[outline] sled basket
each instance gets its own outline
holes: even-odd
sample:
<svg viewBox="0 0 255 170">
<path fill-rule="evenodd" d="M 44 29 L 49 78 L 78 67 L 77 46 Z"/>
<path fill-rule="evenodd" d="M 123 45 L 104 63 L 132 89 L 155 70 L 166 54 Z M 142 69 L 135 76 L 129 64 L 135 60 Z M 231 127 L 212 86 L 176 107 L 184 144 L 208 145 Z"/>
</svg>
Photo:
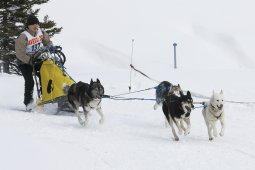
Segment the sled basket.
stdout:
<svg viewBox="0 0 255 170">
<path fill-rule="evenodd" d="M 49 103 L 58 102 L 58 100 L 66 96 L 64 92 L 63 87 L 66 85 L 71 85 L 76 82 L 66 73 L 63 63 L 59 54 L 53 53 L 48 52 L 50 51 L 44 51 L 41 55 L 40 53 L 39 61 L 35 61 L 34 68 L 35 75 L 37 75 L 37 77 L 35 76 L 36 85 L 37 87 L 38 100 L 37 105 Z"/>
</svg>

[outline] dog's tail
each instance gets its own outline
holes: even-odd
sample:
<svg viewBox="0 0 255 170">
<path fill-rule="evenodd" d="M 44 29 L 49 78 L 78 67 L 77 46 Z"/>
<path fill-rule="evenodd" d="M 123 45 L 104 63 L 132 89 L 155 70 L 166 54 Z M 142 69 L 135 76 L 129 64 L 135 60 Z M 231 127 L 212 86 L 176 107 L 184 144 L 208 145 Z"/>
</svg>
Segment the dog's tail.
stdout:
<svg viewBox="0 0 255 170">
<path fill-rule="evenodd" d="M 63 91 L 67 96 L 68 93 L 68 89 L 69 91 L 70 86 L 65 83 L 64 83 L 62 87 Z"/>
</svg>

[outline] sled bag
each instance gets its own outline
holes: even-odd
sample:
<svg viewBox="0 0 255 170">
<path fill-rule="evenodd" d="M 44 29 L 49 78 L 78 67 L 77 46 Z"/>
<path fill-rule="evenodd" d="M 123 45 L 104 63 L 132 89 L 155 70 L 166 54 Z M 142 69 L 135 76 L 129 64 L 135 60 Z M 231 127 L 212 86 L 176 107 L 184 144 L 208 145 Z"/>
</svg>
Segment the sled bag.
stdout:
<svg viewBox="0 0 255 170">
<path fill-rule="evenodd" d="M 67 96 L 66 95 L 63 90 L 63 88 L 64 84 L 69 85 L 73 85 L 71 84 L 75 83 L 70 76 L 69 76 L 51 60 L 44 60 L 42 64 L 40 69 L 41 83 L 41 101 L 42 103 L 46 103 L 55 101 L 58 97 L 65 96 Z"/>
</svg>

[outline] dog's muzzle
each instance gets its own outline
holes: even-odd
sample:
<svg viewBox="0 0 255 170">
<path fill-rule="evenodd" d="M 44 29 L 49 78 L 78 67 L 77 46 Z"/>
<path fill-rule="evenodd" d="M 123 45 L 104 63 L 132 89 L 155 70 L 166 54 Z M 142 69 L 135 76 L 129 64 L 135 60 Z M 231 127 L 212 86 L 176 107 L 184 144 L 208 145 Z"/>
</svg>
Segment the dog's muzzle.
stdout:
<svg viewBox="0 0 255 170">
<path fill-rule="evenodd" d="M 223 105 L 222 103 L 219 107 L 217 104 L 217 108 L 220 110 L 222 110 L 223 106 Z"/>
<path fill-rule="evenodd" d="M 105 96 L 103 95 L 97 95 L 96 97 L 97 99 L 101 99 Z"/>
<path fill-rule="evenodd" d="M 190 111 L 191 113 L 191 108 L 189 106 L 185 106 L 185 107 L 189 113 Z"/>
<path fill-rule="evenodd" d="M 194 106 L 192 102 L 191 104 L 191 108 L 194 109 Z"/>
</svg>

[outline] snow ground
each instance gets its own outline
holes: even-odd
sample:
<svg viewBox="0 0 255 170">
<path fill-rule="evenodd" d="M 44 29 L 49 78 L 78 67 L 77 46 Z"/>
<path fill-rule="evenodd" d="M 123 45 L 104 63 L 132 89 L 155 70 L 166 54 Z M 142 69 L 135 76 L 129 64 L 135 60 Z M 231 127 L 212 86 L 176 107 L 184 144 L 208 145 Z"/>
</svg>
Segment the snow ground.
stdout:
<svg viewBox="0 0 255 170">
<path fill-rule="evenodd" d="M 49 105 L 42 111 L 28 113 L 16 110 L 23 109 L 22 101 L 23 87 L 23 82 L 22 77 L 12 76 L 1 74 L 1 91 L 0 110 L 0 135 L 1 133 L 0 148 L 1 152 L 0 159 L 3 160 L 0 166 L 1 169 L 121 169 L 181 169 L 232 169 L 253 169 L 255 164 L 255 152 L 253 131 L 255 126 L 252 122 L 255 120 L 254 109 L 255 106 L 251 104 L 238 104 L 226 103 L 225 107 L 226 115 L 226 131 L 224 137 L 219 137 L 211 142 L 208 139 L 206 128 L 201 112 L 201 108 L 195 109 L 192 113 L 191 121 L 192 125 L 191 133 L 187 136 L 181 136 L 179 142 L 174 141 L 170 128 L 166 128 L 164 124 L 164 118 L 161 109 L 154 111 L 152 107 L 155 102 L 149 101 L 118 101 L 106 99 L 103 100 L 103 110 L 105 114 L 106 120 L 103 125 L 99 125 L 99 117 L 96 112 L 92 112 L 89 124 L 86 128 L 79 125 L 76 117 L 70 113 L 69 114 L 53 115 L 54 111 L 55 105 Z M 235 86 L 228 86 L 233 83 L 228 81 L 221 82 L 221 86 L 225 93 L 225 97 L 235 101 L 243 99 L 251 99 L 254 94 L 244 87 L 248 84 L 255 86 L 251 79 L 247 78 L 243 84 L 239 84 Z M 105 84 L 106 94 L 118 94 L 122 92 L 127 88 L 126 84 L 121 83 L 121 75 L 116 74 L 115 83 L 111 81 L 112 73 L 103 72 L 101 83 Z M 190 88 L 200 92 L 200 87 L 195 83 L 193 79 L 187 81 L 184 76 L 182 84 L 187 84 L 185 88 L 190 86 Z M 154 98 L 154 90 L 140 93 L 132 96 L 150 98 Z M 177 71 L 176 74 L 184 75 L 186 71 Z M 85 81 L 89 75 L 81 76 L 80 79 Z M 203 82 L 210 81 L 210 76 L 208 79 L 204 78 Z M 194 98 L 195 102 L 202 100 Z M 209 72 L 204 72 L 205 77 Z M 11 87 L 11 91 L 5 90 Z M 238 92 L 240 88 L 243 92 Z"/>
</svg>

